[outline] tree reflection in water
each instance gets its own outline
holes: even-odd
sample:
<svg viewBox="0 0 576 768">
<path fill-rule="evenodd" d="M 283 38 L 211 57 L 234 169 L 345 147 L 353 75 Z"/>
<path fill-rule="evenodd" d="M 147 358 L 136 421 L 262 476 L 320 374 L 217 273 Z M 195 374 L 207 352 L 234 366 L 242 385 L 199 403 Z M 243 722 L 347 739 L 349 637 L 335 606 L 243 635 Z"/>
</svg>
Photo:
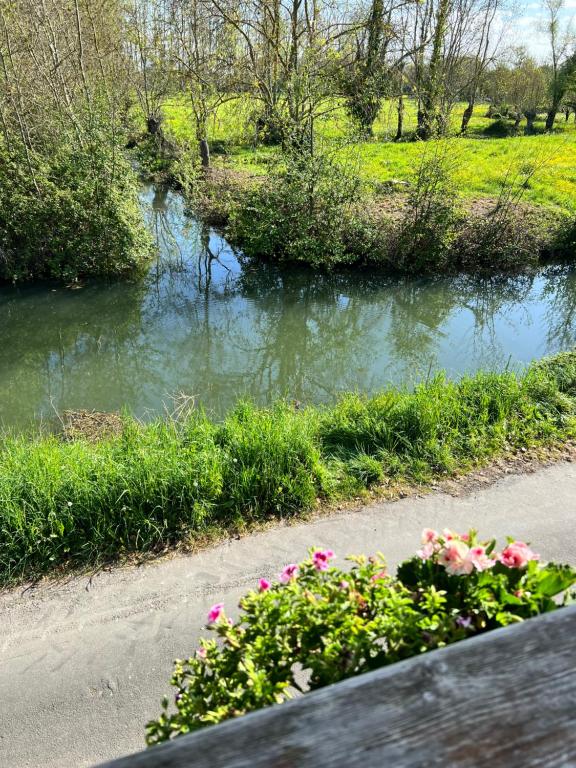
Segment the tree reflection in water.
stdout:
<svg viewBox="0 0 576 768">
<path fill-rule="evenodd" d="M 391 384 L 411 384 L 441 367 L 456 376 L 483 367 L 501 368 L 574 345 L 576 334 L 576 277 L 568 267 L 551 267 L 539 273 L 508 278 L 455 278 L 393 279 L 356 270 L 329 276 L 297 268 L 283 269 L 270 265 L 244 263 L 216 231 L 185 215 L 184 204 L 172 191 L 147 189 L 144 196 L 150 228 L 157 242 L 157 256 L 146 278 L 131 283 L 88 285 L 76 292 L 48 285 L 0 290 L 0 321 L 4 338 L 0 350 L 0 419 L 7 425 L 21 426 L 37 415 L 51 417 L 53 407 L 116 410 L 125 407 L 140 416 L 159 412 L 175 392 L 195 396 L 206 408 L 219 416 L 243 395 L 265 403 L 281 395 L 304 402 L 329 400 L 343 390 L 374 391 Z"/>
</svg>

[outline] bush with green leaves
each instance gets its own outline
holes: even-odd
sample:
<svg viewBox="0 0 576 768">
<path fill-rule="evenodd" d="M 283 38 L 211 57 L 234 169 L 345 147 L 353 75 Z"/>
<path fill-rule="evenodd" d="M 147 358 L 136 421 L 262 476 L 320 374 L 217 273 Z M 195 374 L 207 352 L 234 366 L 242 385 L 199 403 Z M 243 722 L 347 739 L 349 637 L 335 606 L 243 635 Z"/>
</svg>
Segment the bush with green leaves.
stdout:
<svg viewBox="0 0 576 768">
<path fill-rule="evenodd" d="M 14 144 L 9 151 L 0 142 L 0 280 L 17 282 L 34 278 L 51 278 L 66 280 L 87 276 L 121 276 L 133 272 L 143 265 L 150 254 L 151 241 L 144 224 L 139 202 L 136 176 L 119 149 L 108 140 L 95 135 L 81 147 L 65 141 L 57 142 L 46 152 L 25 151 Z"/>
<path fill-rule="evenodd" d="M 353 261 L 348 244 L 359 236 L 358 203 L 361 193 L 359 178 L 351 168 L 323 152 L 311 154 L 303 149 L 301 153 L 291 152 L 284 160 L 284 164 L 273 171 L 266 182 L 246 192 L 231 209 L 230 235 L 242 248 L 246 256 L 288 262 L 303 262 L 316 267 L 328 267 Z"/>
<path fill-rule="evenodd" d="M 431 148 L 423 152 L 420 163 L 414 175 L 414 181 L 409 194 L 406 208 L 401 221 L 394 250 L 397 267 L 401 272 L 425 272 L 441 270 L 451 266 L 453 245 L 462 219 L 452 175 L 455 160 L 447 154 L 450 150 L 445 144 L 435 143 Z"/>
<path fill-rule="evenodd" d="M 383 556 L 348 558 L 351 567 L 343 569 L 330 565 L 335 555 L 331 550 L 312 549 L 307 561 L 286 565 L 275 584 L 266 579 L 240 600 L 238 619 L 229 618 L 222 603 L 212 606 L 207 622 L 215 637 L 201 641 L 199 649 L 188 660 L 176 660 L 172 683 L 176 690 L 173 708 L 165 698 L 161 716 L 147 725 L 147 741 L 150 746 L 263 707 L 287 701 L 298 691 L 304 693 L 445 645 L 557 609 L 559 595 L 565 604 L 576 596 L 568 592 L 576 583 L 576 571 L 568 566 L 540 563 L 539 557 L 526 543 L 512 539 L 498 553 L 495 540 L 480 541 L 475 531 L 459 535 L 447 529 L 440 533 L 426 528 L 417 554 L 400 565 L 395 578 L 388 573 Z"/>
</svg>

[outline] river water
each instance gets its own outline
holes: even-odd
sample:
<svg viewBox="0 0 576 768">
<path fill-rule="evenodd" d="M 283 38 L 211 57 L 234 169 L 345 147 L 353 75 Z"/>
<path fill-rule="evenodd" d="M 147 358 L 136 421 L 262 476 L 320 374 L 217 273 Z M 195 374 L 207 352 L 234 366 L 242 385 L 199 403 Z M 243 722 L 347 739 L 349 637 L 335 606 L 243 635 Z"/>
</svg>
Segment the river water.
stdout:
<svg viewBox="0 0 576 768">
<path fill-rule="evenodd" d="M 281 396 L 304 402 L 329 401 L 343 391 L 373 392 L 391 384 L 412 384 L 441 368 L 454 378 L 481 368 L 520 368 L 534 358 L 572 347 L 576 334 L 576 270 L 555 266 L 531 275 L 502 279 L 453 278 L 393 279 L 357 272 L 328 276 L 297 270 L 283 272 L 270 266 L 242 267 L 231 248 L 215 231 L 186 216 L 181 198 L 174 193 L 146 188 L 142 200 L 160 252 L 146 278 L 130 283 L 92 284 L 76 289 L 43 285 L 0 288 L 0 423 L 9 428 L 24 428 L 39 420 L 50 422 L 64 409 L 125 410 L 143 418 L 175 409 L 182 395 L 193 398 L 217 418 L 243 395 L 265 404 Z"/>
</svg>

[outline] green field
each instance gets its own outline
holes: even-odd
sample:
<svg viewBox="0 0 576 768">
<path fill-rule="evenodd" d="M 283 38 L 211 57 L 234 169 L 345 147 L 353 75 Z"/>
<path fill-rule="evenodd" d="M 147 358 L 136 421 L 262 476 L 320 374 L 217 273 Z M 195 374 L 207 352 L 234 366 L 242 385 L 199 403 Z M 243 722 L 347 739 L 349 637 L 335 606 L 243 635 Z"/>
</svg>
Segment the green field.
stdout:
<svg viewBox="0 0 576 768">
<path fill-rule="evenodd" d="M 537 165 L 537 171 L 530 181 L 523 200 L 531 203 L 569 212 L 576 212 L 576 126 L 571 118 L 567 124 L 559 115 L 555 134 L 543 134 L 543 121 L 535 122 L 537 134 L 529 136 L 494 138 L 484 132 L 494 123 L 486 117 L 487 105 L 478 105 L 466 138 L 456 136 L 464 106 L 458 103 L 452 114 L 453 137 L 442 140 L 453 163 L 455 181 L 462 197 L 467 200 L 496 197 L 505 176 L 531 164 Z M 317 123 L 316 129 L 320 140 L 326 147 L 341 148 L 342 156 L 356 163 L 362 178 L 373 185 L 393 179 L 408 180 L 427 146 L 413 141 L 392 142 L 396 119 L 395 104 L 386 102 L 375 125 L 375 138 L 371 141 L 355 142 L 350 123 L 342 106 L 335 103 Z M 250 121 L 256 106 L 248 100 L 225 103 L 211 121 L 211 140 L 225 150 L 213 156 L 214 164 L 254 174 L 264 174 L 278 152 L 276 148 L 254 146 L 254 130 Z M 194 143 L 194 136 L 189 107 L 184 99 L 170 100 L 165 106 L 167 132 L 180 142 Z M 413 102 L 406 101 L 405 131 L 409 132 L 415 125 L 415 108 Z"/>
</svg>

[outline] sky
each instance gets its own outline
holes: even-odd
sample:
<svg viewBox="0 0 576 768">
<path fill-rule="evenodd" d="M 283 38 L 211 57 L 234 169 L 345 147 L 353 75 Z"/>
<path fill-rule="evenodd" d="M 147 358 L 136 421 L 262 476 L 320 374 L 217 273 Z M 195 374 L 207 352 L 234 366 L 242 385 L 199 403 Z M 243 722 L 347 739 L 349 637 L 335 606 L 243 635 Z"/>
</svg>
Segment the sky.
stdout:
<svg viewBox="0 0 576 768">
<path fill-rule="evenodd" d="M 543 2 L 536 0 L 521 0 L 517 6 L 517 11 L 512 14 L 513 18 L 510 30 L 506 36 L 512 45 L 526 47 L 530 54 L 543 63 L 550 58 L 550 45 L 545 32 L 542 28 L 546 18 Z M 576 32 L 576 0 L 564 0 L 564 6 L 560 13 L 563 29 L 567 32 L 570 28 Z"/>
</svg>

